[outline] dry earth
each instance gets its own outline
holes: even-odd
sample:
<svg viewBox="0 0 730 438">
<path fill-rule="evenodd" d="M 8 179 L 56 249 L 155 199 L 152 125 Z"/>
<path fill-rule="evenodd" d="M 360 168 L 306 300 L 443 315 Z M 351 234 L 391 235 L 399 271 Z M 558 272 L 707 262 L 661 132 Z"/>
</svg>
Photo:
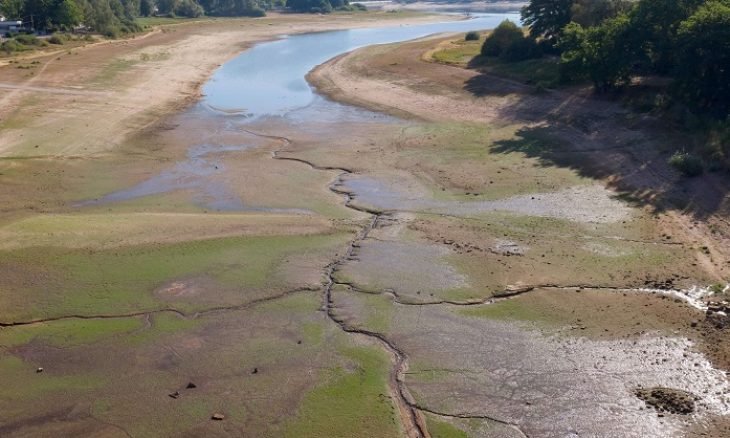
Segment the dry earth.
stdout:
<svg viewBox="0 0 730 438">
<path fill-rule="evenodd" d="M 355 115 L 346 119 L 275 119 L 246 123 L 190 107 L 209 71 L 250 44 L 279 34 L 429 19 L 395 14 L 319 17 L 279 16 L 258 20 L 226 20 L 168 27 L 135 40 L 96 45 L 42 58 L 36 72 L 0 67 L 0 82 L 7 90 L 0 111 L 0 276 L 0 375 L 8 377 L 0 399 L 0 436 L 483 436 L 728 436 L 730 348 L 721 314 L 705 318 L 702 300 L 679 292 L 728 280 L 726 181 L 711 176 L 688 184 L 664 166 L 661 142 L 674 139 L 655 120 L 638 118 L 611 102 L 597 101 L 580 89 L 537 95 L 526 85 L 424 60 L 439 39 L 362 49 L 327 63 L 309 76 L 321 91 L 337 99 L 398 115 L 405 119 Z M 675 201 L 690 197 L 681 210 Z"/>
</svg>

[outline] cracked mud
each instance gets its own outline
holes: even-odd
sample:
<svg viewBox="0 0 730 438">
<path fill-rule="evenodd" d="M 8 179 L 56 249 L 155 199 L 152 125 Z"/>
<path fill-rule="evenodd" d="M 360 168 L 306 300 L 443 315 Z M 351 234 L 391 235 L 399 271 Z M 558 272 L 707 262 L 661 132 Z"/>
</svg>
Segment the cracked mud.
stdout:
<svg viewBox="0 0 730 438">
<path fill-rule="evenodd" d="M 722 279 L 722 251 L 683 227 L 682 216 L 627 201 L 608 175 L 585 175 L 575 167 L 552 165 L 516 150 L 505 153 L 500 143 L 519 140 L 518 129 L 545 124 L 537 108 L 552 106 L 553 95 L 536 96 L 511 83 L 500 95 L 475 98 L 462 93 L 465 72 L 427 63 L 420 56 L 435 40 L 366 48 L 328 62 L 309 76 L 321 92 L 347 102 L 367 88 L 372 94 L 354 100 L 366 109 L 315 97 L 300 77 L 315 65 L 286 51 L 328 36 L 316 34 L 258 45 L 252 57 L 268 56 L 263 70 L 292 62 L 302 71 L 277 93 L 295 93 L 295 108 L 279 108 L 274 99 L 257 105 L 219 105 L 227 67 L 206 99 L 180 114 L 169 115 L 124 143 L 125 158 L 110 154 L 75 160 L 3 159 L 0 170 L 13 184 L 3 188 L 0 270 L 5 280 L 0 289 L 0 373 L 8 378 L 0 402 L 0 436 L 232 436 L 361 437 L 727 436 L 730 405 L 729 359 L 724 304 L 712 303 L 708 286 Z M 560 126 L 575 153 L 601 151 L 600 137 Z M 471 107 L 463 120 L 412 111 L 414 103 L 426 109 Z M 196 36 L 193 26 L 169 37 L 173 59 Z M 609 163 L 639 174 L 642 165 L 612 148 Z M 533 104 L 521 116 L 500 115 L 500 105 L 525 98 Z M 142 65 L 114 73 L 121 86 L 146 71 Z M 594 131 L 615 131 L 611 116 L 599 117 Z M 276 17 L 271 26 L 298 26 L 298 18 Z M 21 176 L 29 171 L 42 180 L 42 187 L 29 186 Z M 621 114 L 621 109 L 602 102 L 595 113 Z M 417 120 L 401 119 L 366 108 L 419 116 Z M 338 73 L 354 81 L 350 89 L 338 89 Z M 37 203 L 16 199 L 10 191 L 38 197 Z M 139 58 L 139 47 L 124 47 L 124 56 Z M 234 23 L 221 32 L 248 36 Z M 110 72 L 92 71 L 87 74 L 99 82 Z M 57 104 L 78 96 L 56 93 Z M 268 22 L 250 25 L 267 35 Z M 247 64 L 246 51 L 230 68 Z M 560 114 L 551 114 L 550 122 L 563 123 Z M 41 196 L 44 191 L 57 197 L 52 203 Z M 420 32 L 400 29 L 406 37 Z"/>
</svg>

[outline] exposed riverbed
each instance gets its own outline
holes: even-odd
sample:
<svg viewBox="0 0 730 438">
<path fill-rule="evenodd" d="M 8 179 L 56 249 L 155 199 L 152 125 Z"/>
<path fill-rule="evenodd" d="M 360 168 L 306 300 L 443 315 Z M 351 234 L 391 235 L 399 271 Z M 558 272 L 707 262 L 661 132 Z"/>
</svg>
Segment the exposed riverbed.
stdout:
<svg viewBox="0 0 730 438">
<path fill-rule="evenodd" d="M 0 233 L 9 242 L 1 256 L 14 294 L 0 344 L 15 361 L 4 365 L 20 382 L 98 374 L 98 387 L 44 397 L 42 402 L 69 409 L 51 416 L 86 427 L 117 427 L 130 436 L 158 434 L 289 436 L 422 436 L 452 433 L 483 437 L 564 436 L 684 436 L 689 428 L 730 413 L 730 392 L 721 354 L 707 355 L 708 343 L 689 327 L 702 326 L 703 296 L 690 286 L 711 281 L 695 260 L 692 242 L 666 236 L 653 213 L 606 188 L 605 181 L 522 154 L 519 132 L 528 128 L 514 117 L 495 120 L 408 120 L 329 100 L 314 92 L 304 77 L 319 64 L 354 49 L 414 39 L 437 33 L 486 29 L 518 14 L 508 12 L 440 23 L 293 35 L 254 46 L 222 66 L 203 87 L 204 99 L 143 138 L 141 151 L 163 159 L 127 187 L 76 205 L 65 215 L 41 215 L 4 227 Z M 418 56 L 389 58 L 395 45 L 358 50 L 349 56 L 363 60 L 356 74 L 436 102 L 456 101 L 486 107 L 491 100 L 465 95 L 461 82 L 453 89 L 439 88 L 419 73 L 432 67 Z M 42 330 L 88 321 L 112 332 L 107 336 L 43 334 Z M 667 392 L 686 396 L 681 411 L 663 412 L 644 400 Z M 47 419 L 23 419 L 0 431 L 23 431 L 27 424 L 54 428 Z M 0 408 L 34 411 L 34 398 L 26 397 L 18 404 L 1 399 Z M 372 52 L 388 66 L 405 65 L 405 73 L 393 74 L 372 67 Z M 507 98 L 518 100 L 520 85 L 511 84 Z M 26 361 L 46 368 L 42 373 L 25 367 Z M 23 303 L 42 302 L 43 314 Z M 509 151 L 496 147 L 506 141 L 515 148 Z M 101 398 L 102 402 L 89 407 L 84 400 Z M 213 412 L 225 420 L 210 421 Z"/>
</svg>

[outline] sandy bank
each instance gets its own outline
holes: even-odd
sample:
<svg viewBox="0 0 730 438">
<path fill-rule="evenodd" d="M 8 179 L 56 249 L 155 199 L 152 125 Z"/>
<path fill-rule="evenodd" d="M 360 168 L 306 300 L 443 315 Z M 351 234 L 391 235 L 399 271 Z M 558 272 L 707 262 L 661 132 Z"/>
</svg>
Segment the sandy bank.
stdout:
<svg viewBox="0 0 730 438">
<path fill-rule="evenodd" d="M 348 28 L 408 24 L 445 19 L 440 17 L 411 13 L 393 14 L 375 13 L 363 14 L 319 16 L 274 14 L 264 19 L 229 19 L 168 26 L 138 38 L 91 45 L 61 53 L 54 52 L 32 60 L 21 60 L 19 64 L 0 67 L 0 84 L 7 91 L 0 100 L 0 128 L 2 132 L 1 156 L 85 156 L 113 150 L 127 135 L 145 128 L 164 115 L 182 108 L 198 99 L 200 87 L 218 66 L 251 45 L 280 35 Z"/>
</svg>

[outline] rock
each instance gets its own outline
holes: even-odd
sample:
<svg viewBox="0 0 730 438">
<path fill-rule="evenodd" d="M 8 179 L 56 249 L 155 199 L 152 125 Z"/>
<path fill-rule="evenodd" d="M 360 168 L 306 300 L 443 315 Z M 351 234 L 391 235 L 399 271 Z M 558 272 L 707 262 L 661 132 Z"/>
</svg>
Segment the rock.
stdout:
<svg viewBox="0 0 730 438">
<path fill-rule="evenodd" d="M 691 326 L 692 327 L 697 327 L 698 323 L 698 321 L 697 320 L 693 320 L 693 322 L 692 320 L 690 324 Z"/>
<path fill-rule="evenodd" d="M 175 392 L 168 394 L 169 397 L 175 399 L 177 399 L 180 395 L 179 391 L 175 391 Z"/>
<path fill-rule="evenodd" d="M 192 389 L 197 388 L 197 385 L 192 382 L 190 382 L 186 385 L 186 389 Z"/>
<path fill-rule="evenodd" d="M 258 368 L 254 368 L 252 371 L 252 374 L 257 374 L 258 372 Z"/>
<path fill-rule="evenodd" d="M 212 420 L 220 421 L 224 419 L 225 419 L 225 415 L 221 413 L 213 413 L 211 417 Z"/>
<path fill-rule="evenodd" d="M 695 402 L 696 396 L 690 393 L 677 389 L 661 387 L 656 387 L 652 388 L 640 388 L 635 391 L 635 395 L 649 406 L 654 408 L 659 412 L 666 412 L 674 414 L 681 414 L 685 415 L 693 413 L 695 409 Z"/>
<path fill-rule="evenodd" d="M 36 373 L 41 373 L 45 370 L 41 367 L 39 367 L 36 369 Z"/>
</svg>

